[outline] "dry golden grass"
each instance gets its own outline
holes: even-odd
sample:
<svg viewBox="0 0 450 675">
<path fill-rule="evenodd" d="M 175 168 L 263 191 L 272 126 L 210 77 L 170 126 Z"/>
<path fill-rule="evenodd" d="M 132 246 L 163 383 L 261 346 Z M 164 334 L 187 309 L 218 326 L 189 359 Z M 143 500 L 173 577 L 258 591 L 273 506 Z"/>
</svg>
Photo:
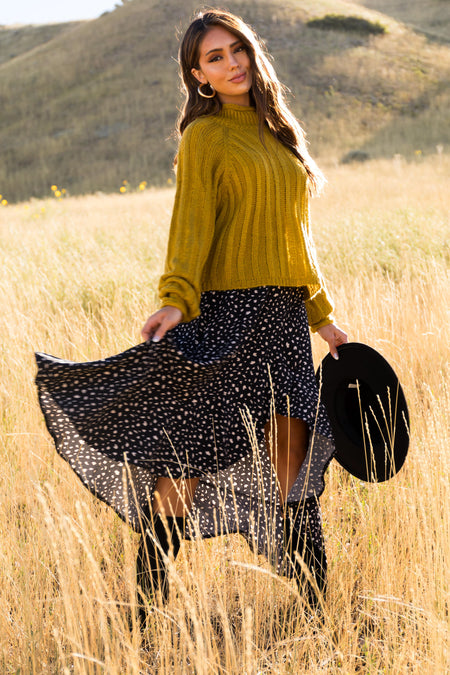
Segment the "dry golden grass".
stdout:
<svg viewBox="0 0 450 675">
<path fill-rule="evenodd" d="M 448 158 L 442 156 L 407 164 L 401 160 L 372 162 L 357 168 L 329 168 L 327 193 L 313 205 L 315 235 L 325 273 L 337 305 L 337 318 L 353 340 L 364 341 L 380 350 L 398 370 L 409 403 L 412 427 L 410 455 L 400 474 L 387 484 L 367 485 L 351 478 L 333 462 L 327 474 L 327 487 L 322 500 L 329 561 L 329 595 L 324 626 L 305 620 L 294 584 L 273 575 L 267 564 L 253 555 L 237 535 L 185 545 L 172 571 L 175 591 L 167 608 L 156 607 L 145 646 L 126 616 L 135 596 L 134 563 L 138 538 L 106 506 L 94 500 L 54 451 L 35 398 L 33 350 L 41 350 L 76 360 L 94 359 L 118 352 L 138 341 L 140 325 L 157 304 L 155 285 L 161 269 L 173 195 L 172 190 L 38 202 L 0 208 L 1 258 L 1 414 L 2 418 L 0 528 L 0 671 L 7 673 L 132 673 L 248 673 L 391 673 L 444 674 L 450 667 L 448 623 L 449 493 L 449 281 Z M 325 352 L 319 337 L 312 338 L 316 362 Z"/>
</svg>

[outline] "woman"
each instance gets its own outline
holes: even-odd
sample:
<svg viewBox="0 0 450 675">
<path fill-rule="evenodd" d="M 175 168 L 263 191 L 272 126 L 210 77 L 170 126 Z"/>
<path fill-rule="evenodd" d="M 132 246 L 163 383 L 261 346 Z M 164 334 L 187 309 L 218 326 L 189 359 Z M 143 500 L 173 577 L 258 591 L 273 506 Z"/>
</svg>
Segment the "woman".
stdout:
<svg viewBox="0 0 450 675">
<path fill-rule="evenodd" d="M 40 403 L 60 454 L 69 461 L 85 484 L 143 534 L 137 560 L 137 577 L 144 594 L 160 593 L 167 600 L 166 554 L 179 552 L 181 538 L 193 536 L 186 515 L 202 537 L 237 530 L 276 563 L 280 572 L 296 577 L 310 604 L 317 604 L 317 590 L 325 589 L 326 565 L 318 498 L 323 490 L 323 475 L 334 450 L 328 419 L 319 400 L 313 369 L 308 325 L 328 342 L 331 353 L 337 358 L 337 346 L 347 341 L 347 335 L 332 322 L 332 307 L 318 268 L 310 231 L 308 202 L 310 193 L 319 190 L 324 178 L 306 150 L 304 134 L 285 104 L 282 88 L 254 32 L 239 18 L 225 11 L 213 10 L 198 15 L 187 30 L 180 47 L 180 65 L 187 98 L 178 125 L 181 138 L 177 160 L 177 185 L 165 270 L 158 286 L 162 307 L 148 318 L 141 333 L 147 342 L 103 361 L 76 365 L 38 353 Z M 304 580 L 297 552 L 313 575 Z M 255 456 L 259 454 L 259 477 L 255 479 Z"/>
</svg>

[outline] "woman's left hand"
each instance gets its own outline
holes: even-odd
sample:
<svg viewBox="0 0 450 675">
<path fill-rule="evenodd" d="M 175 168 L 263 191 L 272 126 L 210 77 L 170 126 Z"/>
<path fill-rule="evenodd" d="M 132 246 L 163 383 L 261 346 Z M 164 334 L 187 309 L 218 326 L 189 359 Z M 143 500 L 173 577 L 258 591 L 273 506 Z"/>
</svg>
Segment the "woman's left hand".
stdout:
<svg viewBox="0 0 450 675">
<path fill-rule="evenodd" d="M 317 331 L 322 338 L 328 343 L 330 352 L 335 359 L 339 358 L 337 350 L 337 346 L 348 342 L 348 338 L 346 333 L 337 326 L 333 324 L 328 324 L 318 329 Z"/>
</svg>

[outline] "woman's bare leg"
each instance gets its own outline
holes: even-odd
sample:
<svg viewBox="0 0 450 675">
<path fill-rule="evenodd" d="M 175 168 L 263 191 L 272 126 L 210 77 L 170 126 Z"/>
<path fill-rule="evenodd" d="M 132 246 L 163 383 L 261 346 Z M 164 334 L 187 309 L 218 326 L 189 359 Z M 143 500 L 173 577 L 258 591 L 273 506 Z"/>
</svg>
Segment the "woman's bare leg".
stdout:
<svg viewBox="0 0 450 675">
<path fill-rule="evenodd" d="M 185 518 L 191 508 L 194 494 L 199 478 L 174 480 L 161 476 L 157 481 L 151 508 L 153 513 L 151 530 L 147 528 L 147 521 L 143 530 L 136 563 L 136 580 L 144 595 L 150 597 L 159 592 L 163 601 L 167 602 L 169 595 L 169 584 L 166 564 L 166 556 L 171 555 L 173 560 L 177 557 L 185 529 Z M 139 620 L 142 626 L 146 624 L 147 611 L 145 606 L 139 598 Z"/>
<path fill-rule="evenodd" d="M 272 428 L 274 423 L 268 422 L 265 427 L 266 446 L 278 477 L 279 487 L 284 503 L 292 487 L 307 453 L 309 434 L 309 426 L 303 421 L 297 418 L 287 417 L 275 414 L 276 429 Z"/>
<path fill-rule="evenodd" d="M 185 479 L 173 479 L 165 477 L 159 477 L 156 484 L 152 506 L 153 513 L 160 513 L 170 517 L 182 517 L 188 514 L 192 506 L 192 502 L 199 478 Z"/>
<path fill-rule="evenodd" d="M 309 434 L 308 424 L 297 418 L 286 417 L 275 414 L 276 430 L 271 429 L 271 422 L 267 423 L 265 429 L 266 445 L 277 474 L 279 486 L 283 501 L 285 501 L 302 465 L 307 453 Z M 154 513 L 164 513 L 168 516 L 185 516 L 190 511 L 195 491 L 198 484 L 199 478 L 185 479 L 173 479 L 165 477 L 159 477 L 156 484 L 152 508 Z"/>
</svg>

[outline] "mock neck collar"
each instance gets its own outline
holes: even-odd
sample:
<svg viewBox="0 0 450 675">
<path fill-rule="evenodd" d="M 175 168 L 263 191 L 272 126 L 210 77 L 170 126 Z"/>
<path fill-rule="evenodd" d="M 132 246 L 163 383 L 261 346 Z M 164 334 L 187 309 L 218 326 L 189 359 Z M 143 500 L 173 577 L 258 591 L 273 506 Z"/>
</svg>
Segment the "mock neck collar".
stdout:
<svg viewBox="0 0 450 675">
<path fill-rule="evenodd" d="M 257 121 L 257 115 L 255 107 L 251 106 L 246 106 L 235 104 L 225 103 L 227 104 L 222 104 L 222 109 L 218 114 L 221 118 L 235 121 L 241 124 L 255 124 Z"/>
</svg>

